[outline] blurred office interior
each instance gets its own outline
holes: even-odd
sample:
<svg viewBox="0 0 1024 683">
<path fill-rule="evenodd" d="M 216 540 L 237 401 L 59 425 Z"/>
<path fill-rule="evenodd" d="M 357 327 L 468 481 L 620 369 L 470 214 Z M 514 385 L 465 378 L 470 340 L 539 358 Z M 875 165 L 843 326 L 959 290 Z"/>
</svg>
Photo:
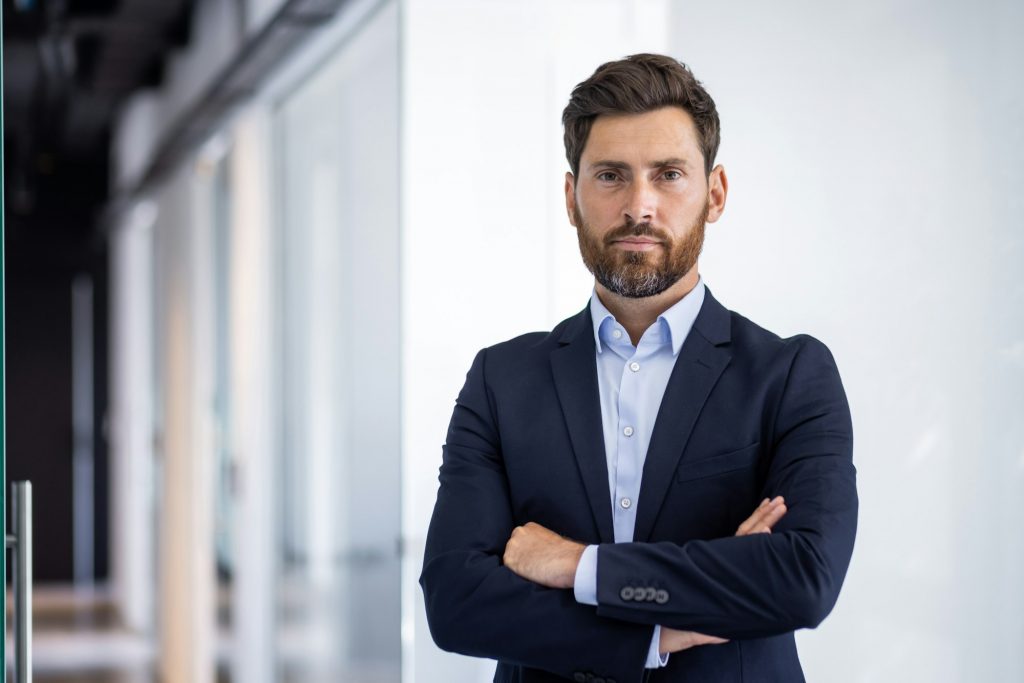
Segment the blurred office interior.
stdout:
<svg viewBox="0 0 1024 683">
<path fill-rule="evenodd" d="M 42 683 L 351 683 L 489 681 L 494 664 L 440 652 L 428 636 L 417 580 L 448 417 L 475 351 L 528 330 L 546 329 L 583 307 L 592 287 L 564 213 L 560 113 L 573 86 L 602 62 L 636 52 L 667 52 L 690 64 L 718 103 L 731 190 L 725 218 L 710 227 L 700 268 L 705 281 L 725 305 L 782 335 L 810 332 L 835 354 L 853 410 L 862 509 L 857 547 L 840 603 L 818 630 L 797 636 L 809 681 L 1024 681 L 1024 420 L 1024 201 L 1024 97 L 1017 73 L 1024 64 L 1024 7 L 1008 0 L 981 3 L 890 0 L 850 4 L 609 0 L 3 0 L 7 480 L 32 480 L 35 493 L 34 679 Z"/>
</svg>

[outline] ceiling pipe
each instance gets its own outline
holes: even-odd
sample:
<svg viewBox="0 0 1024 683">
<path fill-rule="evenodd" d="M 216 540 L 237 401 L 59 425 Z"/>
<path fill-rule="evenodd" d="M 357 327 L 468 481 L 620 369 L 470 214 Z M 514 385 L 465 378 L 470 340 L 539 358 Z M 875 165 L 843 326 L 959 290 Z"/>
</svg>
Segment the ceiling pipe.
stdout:
<svg viewBox="0 0 1024 683">
<path fill-rule="evenodd" d="M 104 220 L 100 221 L 101 229 L 106 229 L 114 223 L 113 218 L 131 205 L 132 200 L 156 185 L 215 133 L 236 106 L 252 97 L 290 53 L 307 40 L 310 35 L 332 20 L 349 0 L 286 0 L 264 26 L 245 42 L 226 66 L 212 79 L 210 84 L 168 129 L 146 169 L 134 187 L 118 195 L 106 207 Z"/>
</svg>

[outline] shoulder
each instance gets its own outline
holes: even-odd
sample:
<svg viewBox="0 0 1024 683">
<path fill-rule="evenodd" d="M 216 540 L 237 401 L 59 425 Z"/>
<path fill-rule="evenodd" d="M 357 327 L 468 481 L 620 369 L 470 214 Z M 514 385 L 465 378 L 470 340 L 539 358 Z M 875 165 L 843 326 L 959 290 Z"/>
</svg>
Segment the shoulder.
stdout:
<svg viewBox="0 0 1024 683">
<path fill-rule="evenodd" d="M 814 336 L 803 333 L 783 337 L 730 310 L 732 366 L 741 372 L 748 372 L 755 376 L 774 377 L 773 381 L 783 392 L 792 395 L 802 395 L 803 399 L 820 402 L 823 398 L 832 397 L 845 404 L 845 394 L 838 368 L 832 353 L 826 344 Z"/>
<path fill-rule="evenodd" d="M 717 337 L 715 346 L 729 349 L 731 372 L 777 384 L 781 387 L 788 385 L 805 386 L 809 382 L 816 384 L 822 383 L 841 390 L 841 381 L 833 355 L 824 342 L 809 334 L 797 334 L 787 337 L 783 337 L 750 320 L 746 317 L 713 301 L 702 333 L 711 341 L 711 337 Z"/>
<path fill-rule="evenodd" d="M 763 350 L 767 352 L 782 352 L 797 353 L 806 349 L 813 353 L 828 352 L 827 346 L 817 338 L 809 334 L 801 333 L 786 337 L 782 337 L 774 332 L 767 329 L 734 311 L 729 311 L 733 344 L 745 348 Z"/>
<path fill-rule="evenodd" d="M 549 331 L 529 332 L 489 346 L 479 351 L 474 365 L 479 367 L 487 376 L 489 381 L 504 376 L 531 375 L 539 371 L 548 371 L 551 352 L 563 346 L 566 339 L 581 334 L 587 334 L 586 328 L 590 326 L 589 310 L 585 309 L 573 316 L 564 320 Z"/>
<path fill-rule="evenodd" d="M 704 302 L 694 324 L 693 330 L 700 335 L 710 344 L 717 347 L 728 346 L 734 358 L 748 358 L 755 361 L 762 361 L 768 358 L 777 359 L 793 356 L 806 349 L 816 352 L 827 352 L 825 345 L 817 339 L 807 334 L 799 334 L 785 338 L 752 321 L 739 313 L 727 308 L 712 295 L 710 288 L 706 288 Z"/>
<path fill-rule="evenodd" d="M 574 336 L 589 325 L 589 311 L 586 309 L 562 321 L 550 331 L 529 332 L 487 347 L 481 351 L 489 357 L 502 358 L 511 358 L 539 354 L 543 355 L 559 347 L 568 335 Z"/>
<path fill-rule="evenodd" d="M 776 406 L 778 425 L 796 424 L 810 416 L 827 416 L 829 428 L 837 434 L 852 434 L 850 411 L 843 384 L 834 357 L 826 344 L 810 334 L 797 334 L 787 337 L 782 337 L 730 310 L 731 344 L 731 372 L 767 387 L 766 394 Z"/>
</svg>

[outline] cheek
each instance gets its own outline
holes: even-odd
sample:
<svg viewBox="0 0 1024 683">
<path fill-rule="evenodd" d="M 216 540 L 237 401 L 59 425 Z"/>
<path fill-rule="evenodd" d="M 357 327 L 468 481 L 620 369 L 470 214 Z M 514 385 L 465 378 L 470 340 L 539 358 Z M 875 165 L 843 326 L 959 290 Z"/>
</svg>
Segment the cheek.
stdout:
<svg viewBox="0 0 1024 683">
<path fill-rule="evenodd" d="M 673 232 L 679 233 L 688 231 L 691 226 L 702 216 L 705 205 L 706 199 L 703 195 L 689 193 L 685 196 L 675 197 L 664 205 L 665 211 L 664 216 L 671 225 Z"/>
<path fill-rule="evenodd" d="M 596 199 L 582 199 L 577 205 L 577 217 L 582 219 L 591 230 L 601 231 L 618 226 L 621 222 L 620 214 L 614 201 L 610 201 L 606 198 Z"/>
<path fill-rule="evenodd" d="M 681 188 L 674 192 L 666 193 L 664 197 L 666 204 L 672 205 L 676 210 L 686 212 L 695 212 L 702 206 L 706 196 L 697 186 L 692 184 Z"/>
</svg>

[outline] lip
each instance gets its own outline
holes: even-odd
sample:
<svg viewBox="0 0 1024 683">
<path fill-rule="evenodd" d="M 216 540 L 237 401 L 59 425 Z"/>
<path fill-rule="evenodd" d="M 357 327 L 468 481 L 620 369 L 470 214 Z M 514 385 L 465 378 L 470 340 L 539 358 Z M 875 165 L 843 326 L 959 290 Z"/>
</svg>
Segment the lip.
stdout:
<svg viewBox="0 0 1024 683">
<path fill-rule="evenodd" d="M 626 239 L 616 240 L 611 244 L 625 250 L 634 251 L 648 251 L 660 246 L 660 242 L 639 238 L 628 238 Z"/>
</svg>

